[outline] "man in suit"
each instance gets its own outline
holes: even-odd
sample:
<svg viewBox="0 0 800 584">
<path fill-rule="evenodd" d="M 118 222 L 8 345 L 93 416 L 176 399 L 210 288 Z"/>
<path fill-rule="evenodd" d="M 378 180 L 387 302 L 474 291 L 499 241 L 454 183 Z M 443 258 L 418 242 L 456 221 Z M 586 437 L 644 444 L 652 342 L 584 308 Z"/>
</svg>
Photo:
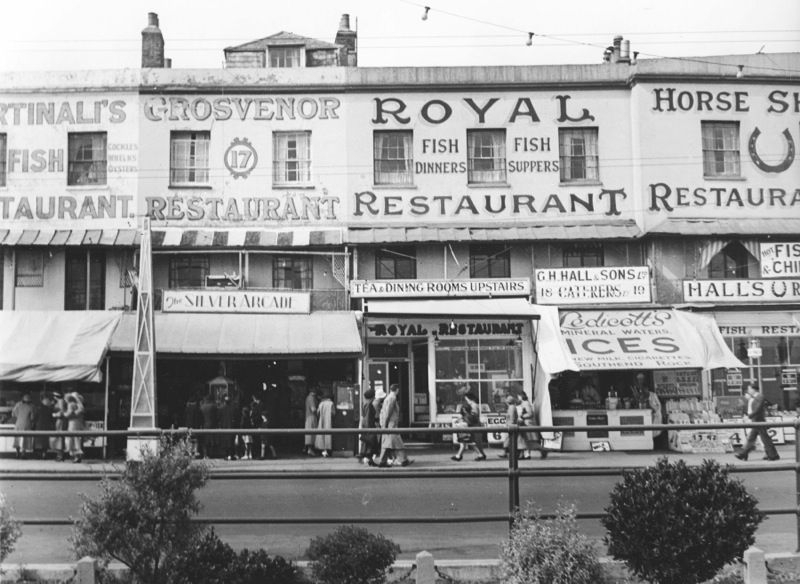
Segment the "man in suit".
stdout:
<svg viewBox="0 0 800 584">
<path fill-rule="evenodd" d="M 765 427 L 750 428 L 745 445 L 742 449 L 735 453 L 736 457 L 741 460 L 747 460 L 749 452 L 755 449 L 755 444 L 757 437 L 761 437 L 765 452 L 764 460 L 777 460 L 780 458 L 770 437 Z M 747 390 L 748 399 L 747 408 L 747 417 L 753 422 L 765 422 L 765 400 L 763 395 L 759 390 L 757 384 L 749 383 Z"/>
</svg>

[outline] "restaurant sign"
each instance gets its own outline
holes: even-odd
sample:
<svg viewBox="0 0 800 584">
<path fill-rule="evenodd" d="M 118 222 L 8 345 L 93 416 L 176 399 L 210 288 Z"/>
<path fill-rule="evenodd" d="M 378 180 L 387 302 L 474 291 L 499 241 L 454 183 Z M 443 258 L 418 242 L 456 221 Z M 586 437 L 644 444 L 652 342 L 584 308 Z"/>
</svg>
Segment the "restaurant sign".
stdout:
<svg viewBox="0 0 800 584">
<path fill-rule="evenodd" d="M 761 275 L 765 278 L 784 278 L 789 277 L 793 278 L 800 277 L 800 243 L 796 242 L 782 242 L 778 243 L 772 242 L 760 242 L 760 255 Z"/>
<path fill-rule="evenodd" d="M 568 348 L 577 366 L 583 370 L 622 369 L 667 369 L 700 368 L 705 365 L 698 360 L 705 353 L 692 333 L 693 327 L 682 319 L 680 314 L 671 310 L 647 310 L 563 311 L 560 316 L 561 330 Z"/>
<path fill-rule="evenodd" d="M 162 307 L 163 312 L 220 313 L 253 313 L 310 314 L 310 292 L 286 292 L 238 290 L 233 291 L 211 290 L 163 290 Z"/>
<path fill-rule="evenodd" d="M 723 303 L 796 302 L 800 301 L 800 279 L 771 279 L 749 280 L 732 280 L 687 280 L 683 282 L 683 294 L 685 302 L 697 301 Z"/>
<path fill-rule="evenodd" d="M 351 282 L 351 296 L 355 298 L 427 297 L 495 297 L 526 296 L 530 294 L 530 282 L 528 278 L 522 279 L 471 279 L 449 280 L 355 280 Z"/>
<path fill-rule="evenodd" d="M 650 278 L 648 266 L 634 267 L 557 268 L 535 270 L 536 301 L 540 304 L 556 304 L 560 305 L 579 304 L 650 302 Z"/>
</svg>

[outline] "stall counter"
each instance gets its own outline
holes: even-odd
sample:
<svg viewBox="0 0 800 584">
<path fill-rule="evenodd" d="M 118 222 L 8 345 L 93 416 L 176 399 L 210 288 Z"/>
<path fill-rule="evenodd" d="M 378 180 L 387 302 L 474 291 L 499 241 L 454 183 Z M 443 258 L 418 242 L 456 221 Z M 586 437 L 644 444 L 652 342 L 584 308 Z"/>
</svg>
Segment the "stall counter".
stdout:
<svg viewBox="0 0 800 584">
<path fill-rule="evenodd" d="M 649 431 L 590 431 L 586 432 L 563 432 L 562 451 L 645 450 L 653 450 L 653 433 Z M 611 426 L 622 425 L 640 425 L 653 423 L 651 409 L 601 409 L 575 410 L 556 410 L 552 412 L 554 426 L 564 425 L 577 426 L 607 425 Z"/>
</svg>

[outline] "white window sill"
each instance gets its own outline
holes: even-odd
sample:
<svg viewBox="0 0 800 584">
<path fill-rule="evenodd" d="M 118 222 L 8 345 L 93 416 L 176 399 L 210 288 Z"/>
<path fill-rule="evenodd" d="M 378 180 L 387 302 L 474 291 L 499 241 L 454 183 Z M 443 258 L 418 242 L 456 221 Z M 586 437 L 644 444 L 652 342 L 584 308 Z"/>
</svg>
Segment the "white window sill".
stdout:
<svg viewBox="0 0 800 584">
<path fill-rule="evenodd" d="M 596 180 L 586 180 L 583 179 L 579 180 L 574 180 L 560 181 L 558 186 L 602 186 L 602 181 Z"/>
<path fill-rule="evenodd" d="M 506 182 L 496 182 L 494 183 L 468 183 L 466 187 L 470 188 L 511 188 L 510 184 Z"/>
<path fill-rule="evenodd" d="M 747 181 L 746 177 L 740 176 L 714 176 L 704 175 L 703 179 L 707 181 L 721 181 L 740 182 Z"/>
<path fill-rule="evenodd" d="M 207 183 L 182 183 L 180 184 L 171 184 L 167 187 L 170 189 L 205 189 L 209 190 L 213 187 Z"/>
<path fill-rule="evenodd" d="M 110 190 L 110 186 L 107 184 L 89 184 L 85 185 L 67 185 L 66 188 L 68 191 L 83 190 L 92 190 L 97 191 Z"/>
<path fill-rule="evenodd" d="M 312 184 L 302 183 L 282 183 L 278 184 L 273 184 L 273 188 L 278 189 L 293 189 L 312 190 L 316 189 L 316 186 Z"/>
<path fill-rule="evenodd" d="M 401 190 L 405 189 L 414 190 L 418 189 L 417 185 L 412 183 L 406 184 L 393 184 L 373 184 L 372 186 L 373 190 L 382 189 Z"/>
</svg>

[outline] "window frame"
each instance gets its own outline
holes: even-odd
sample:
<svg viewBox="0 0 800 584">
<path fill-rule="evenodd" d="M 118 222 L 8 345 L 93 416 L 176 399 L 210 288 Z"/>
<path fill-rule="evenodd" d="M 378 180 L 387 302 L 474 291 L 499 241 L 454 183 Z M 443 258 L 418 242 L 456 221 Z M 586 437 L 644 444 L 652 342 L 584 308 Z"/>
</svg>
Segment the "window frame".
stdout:
<svg viewBox="0 0 800 584">
<path fill-rule="evenodd" d="M 310 186 L 312 182 L 312 169 L 311 130 L 302 130 L 298 131 L 273 131 L 273 187 L 287 187 Z M 293 146 L 296 153 L 296 158 L 289 158 L 288 153 L 291 149 L 289 141 L 293 137 L 300 137 L 304 139 Z M 286 176 L 292 173 L 296 173 L 296 178 L 292 180 Z M 289 169 L 289 165 L 295 165 L 293 168 Z M 304 150 L 302 156 L 300 150 Z"/>
<path fill-rule="evenodd" d="M 564 268 L 591 267 L 603 267 L 605 259 L 605 249 L 602 242 L 576 242 L 565 244 L 562 250 L 562 260 Z M 578 260 L 577 264 L 570 260 Z M 590 261 L 593 257 L 595 261 Z"/>
<path fill-rule="evenodd" d="M 600 184 L 599 161 L 599 128 L 595 126 L 580 127 L 559 127 L 559 179 L 561 183 L 576 184 Z M 582 150 L 579 154 L 574 151 L 579 145 Z M 576 169 L 582 176 L 574 176 Z M 581 138 L 580 142 L 575 141 L 577 137 Z"/>
<path fill-rule="evenodd" d="M 67 185 L 80 187 L 89 186 L 104 186 L 108 184 L 107 170 L 108 166 L 108 143 L 107 132 L 103 131 L 95 132 L 68 132 L 68 146 Z M 101 139 L 103 144 L 97 146 L 94 142 L 95 137 Z M 103 153 L 101 158 L 94 157 L 97 152 Z M 92 156 L 87 159 L 82 157 L 88 152 Z M 88 144 L 78 142 L 87 139 L 89 140 Z"/>
<path fill-rule="evenodd" d="M 67 248 L 65 252 L 65 259 L 64 310 L 68 311 L 91 310 L 105 310 L 106 286 L 106 254 L 104 250 L 81 248 Z"/>
<path fill-rule="evenodd" d="M 375 185 L 394 185 L 413 186 L 414 182 L 413 149 L 413 130 L 373 130 L 373 181 Z M 403 158 L 400 157 L 400 144 L 380 144 L 380 142 L 388 138 L 398 138 L 402 139 Z M 400 166 L 405 165 L 405 170 L 382 170 L 384 165 L 390 166 L 395 165 Z M 397 152 L 398 156 L 393 158 L 381 156 L 388 152 Z"/>
<path fill-rule="evenodd" d="M 507 161 L 506 130 L 502 128 L 467 129 L 467 177 L 468 185 L 481 185 L 486 184 L 490 185 L 507 184 Z M 491 136 L 497 137 L 496 144 L 479 144 L 480 149 L 488 148 L 492 149 L 497 148 L 498 152 L 488 156 L 475 157 L 476 138 Z M 476 161 L 491 161 L 492 168 L 475 169 Z M 491 173 L 496 173 L 496 178 L 491 178 Z"/>
<path fill-rule="evenodd" d="M 193 289 L 205 287 L 207 277 L 210 273 L 210 256 L 207 254 L 182 254 L 169 257 L 168 276 L 168 289 L 172 290 L 183 289 Z M 190 272 L 197 271 L 200 275 L 186 274 L 182 273 L 182 271 Z"/>
<path fill-rule="evenodd" d="M 6 187 L 7 185 L 7 133 L 0 133 L 0 187 Z"/>
<path fill-rule="evenodd" d="M 175 188 L 207 187 L 210 183 L 210 130 L 171 130 L 170 135 L 170 152 L 169 187 Z M 188 143 L 187 153 L 177 153 L 177 147 L 183 143 Z"/>
<path fill-rule="evenodd" d="M 703 177 L 707 179 L 742 179 L 740 121 L 703 120 L 701 124 L 701 138 Z M 724 131 L 732 129 L 732 135 L 726 137 Z M 727 140 L 731 142 L 726 147 Z"/>
<path fill-rule="evenodd" d="M 378 248 L 375 254 L 375 280 L 412 280 L 417 278 L 417 265 L 416 248 L 412 246 L 395 246 Z M 385 266 L 387 271 L 383 271 Z"/>
<path fill-rule="evenodd" d="M 479 245 L 471 245 L 469 249 L 469 266 L 470 278 L 481 278 L 488 279 L 511 278 L 511 247 L 503 244 L 481 244 Z M 499 275 L 494 273 L 499 267 L 503 273 Z M 485 262 L 485 268 L 478 265 L 482 262 Z M 485 270 L 486 274 L 482 275 Z"/>
<path fill-rule="evenodd" d="M 44 287 L 44 251 L 36 249 L 20 249 L 15 251 L 14 260 L 14 282 L 15 288 L 40 287 Z M 32 268 L 31 271 L 21 272 L 20 267 L 27 268 Z M 30 278 L 30 281 L 20 280 L 20 278 Z"/>
<path fill-rule="evenodd" d="M 272 257 L 272 278 L 273 288 L 281 290 L 313 290 L 313 258 L 293 255 L 285 256 L 277 255 Z M 289 269 L 292 275 L 291 281 L 284 276 Z"/>
<path fill-rule="evenodd" d="M 709 279 L 719 280 L 728 279 L 749 279 L 749 272 L 750 254 L 744 246 L 738 241 L 732 241 L 722 248 L 718 253 L 713 256 L 706 267 L 706 272 Z"/>
<path fill-rule="evenodd" d="M 300 68 L 304 66 L 304 45 L 276 45 L 267 47 L 266 60 L 269 68 Z M 287 56 L 291 54 L 296 57 L 296 64 L 285 64 L 290 61 Z M 273 56 L 275 56 L 277 62 L 283 64 L 273 64 Z M 295 58 L 290 60 L 294 62 Z"/>
</svg>

